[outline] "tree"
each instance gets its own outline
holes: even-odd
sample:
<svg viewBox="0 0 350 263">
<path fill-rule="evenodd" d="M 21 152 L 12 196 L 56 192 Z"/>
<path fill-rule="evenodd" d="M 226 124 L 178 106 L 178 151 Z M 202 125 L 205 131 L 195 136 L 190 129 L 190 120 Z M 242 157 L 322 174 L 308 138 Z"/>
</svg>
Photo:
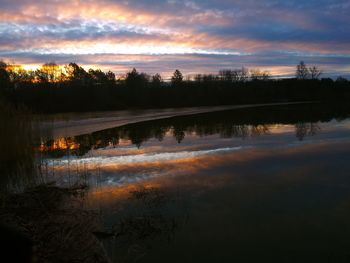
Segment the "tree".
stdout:
<svg viewBox="0 0 350 263">
<path fill-rule="evenodd" d="M 60 66 L 53 62 L 49 62 L 51 63 L 46 63 L 41 66 L 41 68 L 35 71 L 35 76 L 38 82 L 47 82 L 51 83 L 58 82 L 60 79 L 61 71 L 59 67 Z"/>
<path fill-rule="evenodd" d="M 232 78 L 234 82 L 244 82 L 248 79 L 249 75 L 249 70 L 247 68 L 243 67 L 240 69 L 236 69 L 232 71 Z"/>
<path fill-rule="evenodd" d="M 309 70 L 304 62 L 305 61 L 301 61 L 297 66 L 296 73 L 296 78 L 301 80 L 305 80 L 305 79 L 309 78 Z"/>
<path fill-rule="evenodd" d="M 106 74 L 99 69 L 95 70 L 93 69 L 89 69 L 88 74 L 89 72 L 90 77 L 95 85 L 99 85 L 104 84 L 108 82 L 108 78 Z"/>
<path fill-rule="evenodd" d="M 201 83 L 203 79 L 203 78 L 202 74 L 196 74 L 194 77 L 194 81 L 198 83 Z"/>
<path fill-rule="evenodd" d="M 250 74 L 251 80 L 255 81 L 260 80 L 261 80 L 265 81 L 270 79 L 271 75 L 268 71 L 262 71 L 258 69 L 252 69 L 251 71 L 250 69 Z"/>
<path fill-rule="evenodd" d="M 90 79 L 90 75 L 80 66 L 75 63 L 70 63 L 70 64 L 65 66 L 65 70 L 67 75 L 67 79 L 70 81 L 77 82 L 84 84 Z"/>
<path fill-rule="evenodd" d="M 127 87 L 135 89 L 136 88 L 144 88 L 147 84 L 149 80 L 149 76 L 148 75 L 144 73 L 139 73 L 134 67 L 133 70 L 127 73 L 125 81 L 127 86 Z"/>
<path fill-rule="evenodd" d="M 112 71 L 108 71 L 106 74 L 107 78 L 109 82 L 109 83 L 114 84 L 116 80 L 115 72 L 114 74 Z"/>
<path fill-rule="evenodd" d="M 27 71 L 20 65 L 12 64 L 10 64 L 6 66 L 6 70 L 9 76 L 10 80 L 10 82 L 14 84 L 15 87 L 17 87 L 21 84 L 20 83 L 28 82 L 32 82 L 34 78 L 33 72 L 29 71 Z"/>
<path fill-rule="evenodd" d="M 205 74 L 202 76 L 202 80 L 204 84 L 209 84 L 217 80 L 217 77 L 215 75 L 211 74 Z"/>
<path fill-rule="evenodd" d="M 171 81 L 173 86 L 176 87 L 180 86 L 183 80 L 183 76 L 181 72 L 177 69 L 174 72 L 172 78 L 171 76 Z"/>
<path fill-rule="evenodd" d="M 161 75 L 157 73 L 156 74 L 152 76 L 152 86 L 157 88 L 161 86 L 163 80 L 162 79 Z"/>
<path fill-rule="evenodd" d="M 10 79 L 9 75 L 7 71 L 7 64 L 2 61 L 0 61 L 0 86 L 1 88 L 0 93 L 2 89 L 8 89 L 10 85 Z"/>
<path fill-rule="evenodd" d="M 338 76 L 336 80 L 336 82 L 341 83 L 346 83 L 347 81 L 347 79 L 341 76 Z"/>
<path fill-rule="evenodd" d="M 227 69 L 222 69 L 224 70 L 220 70 L 219 73 L 220 80 L 227 82 L 232 82 L 233 80 L 233 70 Z"/>
<path fill-rule="evenodd" d="M 313 79 L 318 79 L 322 73 L 322 71 L 316 66 L 312 66 L 314 67 L 310 67 L 309 70 L 309 74 L 312 80 Z"/>
</svg>

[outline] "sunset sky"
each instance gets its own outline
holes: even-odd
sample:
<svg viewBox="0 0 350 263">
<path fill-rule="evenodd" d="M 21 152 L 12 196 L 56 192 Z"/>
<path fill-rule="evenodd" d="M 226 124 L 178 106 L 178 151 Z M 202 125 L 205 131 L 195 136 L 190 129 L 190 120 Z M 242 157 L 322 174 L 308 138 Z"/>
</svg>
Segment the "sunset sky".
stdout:
<svg viewBox="0 0 350 263">
<path fill-rule="evenodd" d="M 86 67 L 99 67 L 105 70 L 111 70 L 118 74 L 124 73 L 134 67 L 149 74 L 160 73 L 168 77 L 177 67 L 185 74 L 206 73 L 216 73 L 219 69 L 245 67 L 265 69 L 276 75 L 289 76 L 294 74 L 295 66 L 301 59 L 310 65 L 318 65 L 324 72 L 324 76 L 350 76 L 350 0 L 293 0 L 289 1 L 267 0 L 200 0 L 196 1 L 176 0 L 162 1 L 158 0 L 128 1 L 104 0 L 72 0 L 68 1 L 54 0 L 0 0 L 0 58 L 6 62 L 24 64 L 28 68 L 52 61 L 61 64 L 76 62 Z"/>
</svg>

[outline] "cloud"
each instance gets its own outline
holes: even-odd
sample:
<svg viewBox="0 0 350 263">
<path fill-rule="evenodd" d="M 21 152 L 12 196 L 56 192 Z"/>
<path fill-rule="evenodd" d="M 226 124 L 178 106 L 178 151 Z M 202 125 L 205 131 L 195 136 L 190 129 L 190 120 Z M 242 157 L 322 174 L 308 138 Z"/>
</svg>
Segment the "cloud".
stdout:
<svg viewBox="0 0 350 263">
<path fill-rule="evenodd" d="M 238 64 L 268 67 L 291 67 L 301 59 L 314 63 L 318 62 L 322 65 L 331 65 L 330 70 L 341 73 L 349 68 L 350 19 L 348 15 L 350 8 L 349 1 L 312 0 L 308 1 L 286 1 L 220 0 L 216 1 L 208 0 L 199 1 L 179 0 L 162 1 L 158 0 L 135 1 L 93 0 L 52 1 L 36 0 L 0 0 L 0 58 L 35 64 L 47 62 L 38 60 L 49 58 L 67 63 L 66 58 L 76 58 L 78 63 L 89 63 L 97 60 L 103 66 L 108 64 L 112 60 L 119 65 L 125 65 L 126 54 L 130 56 L 129 64 L 142 65 L 146 71 L 153 71 L 158 67 L 150 61 L 156 61 L 160 65 L 156 71 L 162 72 L 172 64 L 174 68 L 185 68 L 186 73 L 198 72 L 205 69 L 205 72 L 215 71 L 225 66 L 234 66 Z M 152 56 L 147 67 L 144 61 L 135 60 L 133 55 Z M 196 68 L 188 69 L 189 65 Z"/>
</svg>

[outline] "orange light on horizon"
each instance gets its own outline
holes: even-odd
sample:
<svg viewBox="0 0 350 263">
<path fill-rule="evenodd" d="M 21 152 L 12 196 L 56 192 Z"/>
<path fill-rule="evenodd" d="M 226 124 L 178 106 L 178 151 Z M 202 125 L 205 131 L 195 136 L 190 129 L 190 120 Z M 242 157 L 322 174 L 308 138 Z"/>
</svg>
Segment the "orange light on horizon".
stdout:
<svg viewBox="0 0 350 263">
<path fill-rule="evenodd" d="M 56 150 L 74 150 L 79 149 L 80 145 L 81 144 L 77 143 L 72 139 L 61 138 L 53 141 L 54 142 L 50 145 L 46 145 L 42 142 L 38 148 L 38 151 L 43 152 L 51 151 Z"/>
</svg>

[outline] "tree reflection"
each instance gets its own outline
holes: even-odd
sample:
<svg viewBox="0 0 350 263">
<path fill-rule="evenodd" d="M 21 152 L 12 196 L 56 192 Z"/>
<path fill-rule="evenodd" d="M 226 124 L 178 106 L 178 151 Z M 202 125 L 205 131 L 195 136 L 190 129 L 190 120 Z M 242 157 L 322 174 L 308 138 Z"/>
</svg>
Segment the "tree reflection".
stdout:
<svg viewBox="0 0 350 263">
<path fill-rule="evenodd" d="M 192 116 L 185 116 L 144 122 L 132 124 L 69 138 L 47 141 L 40 146 L 41 151 L 55 157 L 67 155 L 67 153 L 80 156 L 85 154 L 92 149 L 96 149 L 110 147 L 115 147 L 122 141 L 128 141 L 140 148 L 143 143 L 151 139 L 155 139 L 162 141 L 167 134 L 171 135 L 180 144 L 189 134 L 201 137 L 213 135 L 217 135 L 223 138 L 243 138 L 241 139 L 269 134 L 271 127 L 275 127 L 276 124 L 282 124 L 295 125 L 295 135 L 297 139 L 302 140 L 307 136 L 313 136 L 319 132 L 320 128 L 317 122 L 324 121 L 328 121 L 334 118 L 342 119 L 345 113 L 340 111 L 338 112 L 328 111 L 324 108 L 321 110 L 317 107 L 306 110 L 300 106 L 272 107 L 267 107 L 262 110 L 252 109 L 238 110 L 203 114 Z"/>
<path fill-rule="evenodd" d="M 298 123 L 296 124 L 295 125 L 295 129 L 296 137 L 301 141 L 303 140 L 305 136 L 314 136 L 320 129 L 320 128 L 317 123 Z"/>
</svg>

